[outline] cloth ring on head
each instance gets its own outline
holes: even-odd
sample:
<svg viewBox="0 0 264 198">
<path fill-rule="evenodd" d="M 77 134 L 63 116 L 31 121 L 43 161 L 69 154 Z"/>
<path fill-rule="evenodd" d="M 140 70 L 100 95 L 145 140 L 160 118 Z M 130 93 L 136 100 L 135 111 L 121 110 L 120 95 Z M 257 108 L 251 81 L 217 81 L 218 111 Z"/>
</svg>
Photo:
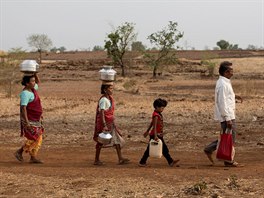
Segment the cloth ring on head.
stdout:
<svg viewBox="0 0 264 198">
<path fill-rule="evenodd" d="M 114 82 L 112 81 L 102 81 L 102 85 L 114 85 Z"/>
</svg>

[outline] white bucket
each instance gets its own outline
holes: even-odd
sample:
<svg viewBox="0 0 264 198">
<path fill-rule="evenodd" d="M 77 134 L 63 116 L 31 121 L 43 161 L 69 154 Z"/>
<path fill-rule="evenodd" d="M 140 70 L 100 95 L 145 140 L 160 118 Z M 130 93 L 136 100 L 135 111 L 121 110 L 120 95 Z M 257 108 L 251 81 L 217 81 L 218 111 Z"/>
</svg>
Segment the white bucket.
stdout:
<svg viewBox="0 0 264 198">
<path fill-rule="evenodd" d="M 151 139 L 149 143 L 149 155 L 150 157 L 161 158 L 162 156 L 162 142 L 159 138 L 158 141 L 156 141 L 152 139 Z"/>
</svg>

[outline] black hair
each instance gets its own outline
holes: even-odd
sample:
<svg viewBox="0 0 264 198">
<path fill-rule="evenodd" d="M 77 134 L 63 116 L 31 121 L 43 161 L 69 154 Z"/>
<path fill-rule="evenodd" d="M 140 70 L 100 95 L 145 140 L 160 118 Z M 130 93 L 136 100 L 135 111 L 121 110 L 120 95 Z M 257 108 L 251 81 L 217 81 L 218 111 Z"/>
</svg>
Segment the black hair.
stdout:
<svg viewBox="0 0 264 198">
<path fill-rule="evenodd" d="M 103 85 L 102 83 L 101 88 L 101 94 L 105 94 L 105 90 L 109 88 L 111 85 Z"/>
<path fill-rule="evenodd" d="M 153 103 L 153 106 L 155 109 L 159 107 L 166 107 L 168 102 L 166 100 L 160 98 L 156 99 Z"/>
<path fill-rule="evenodd" d="M 225 72 L 229 69 L 230 69 L 230 66 L 232 66 L 232 63 L 228 61 L 225 61 L 221 63 L 219 69 L 219 73 L 222 77 L 223 76 Z"/>
<path fill-rule="evenodd" d="M 29 83 L 31 78 L 36 76 L 33 75 L 31 76 L 24 76 L 22 79 L 21 84 L 24 86 L 28 85 L 26 84 Z"/>
</svg>

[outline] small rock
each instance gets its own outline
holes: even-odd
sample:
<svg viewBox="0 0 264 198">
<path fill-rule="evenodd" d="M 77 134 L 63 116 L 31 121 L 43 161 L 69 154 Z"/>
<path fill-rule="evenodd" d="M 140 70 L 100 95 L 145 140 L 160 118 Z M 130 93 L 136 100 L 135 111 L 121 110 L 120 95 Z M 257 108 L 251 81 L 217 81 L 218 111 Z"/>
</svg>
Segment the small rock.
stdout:
<svg viewBox="0 0 264 198">
<path fill-rule="evenodd" d="M 211 197 L 212 198 L 219 198 L 218 194 L 214 193 Z"/>
</svg>

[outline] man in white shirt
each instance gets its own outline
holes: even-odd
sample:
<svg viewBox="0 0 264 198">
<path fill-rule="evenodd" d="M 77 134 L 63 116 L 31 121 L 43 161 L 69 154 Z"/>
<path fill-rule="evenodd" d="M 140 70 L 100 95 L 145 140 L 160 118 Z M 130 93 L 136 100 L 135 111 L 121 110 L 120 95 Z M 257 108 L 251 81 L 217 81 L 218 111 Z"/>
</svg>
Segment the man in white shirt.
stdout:
<svg viewBox="0 0 264 198">
<path fill-rule="evenodd" d="M 233 142 L 235 142 L 236 133 L 235 112 L 235 107 L 236 99 L 239 99 L 242 103 L 242 99 L 241 97 L 234 94 L 230 79 L 233 75 L 233 72 L 232 63 L 227 61 L 225 61 L 220 64 L 219 71 L 220 76 L 218 80 L 217 81 L 215 89 L 215 109 L 214 118 L 220 122 L 223 132 L 225 132 L 227 128 L 232 130 L 232 134 Z M 212 157 L 212 153 L 216 150 L 217 146 L 218 140 L 217 140 L 205 147 L 204 151 L 208 158 L 212 163 L 214 166 L 214 162 Z M 230 163 L 231 162 L 224 161 L 225 166 L 231 166 L 235 167 L 238 166 L 238 163 L 234 161 Z"/>
</svg>

